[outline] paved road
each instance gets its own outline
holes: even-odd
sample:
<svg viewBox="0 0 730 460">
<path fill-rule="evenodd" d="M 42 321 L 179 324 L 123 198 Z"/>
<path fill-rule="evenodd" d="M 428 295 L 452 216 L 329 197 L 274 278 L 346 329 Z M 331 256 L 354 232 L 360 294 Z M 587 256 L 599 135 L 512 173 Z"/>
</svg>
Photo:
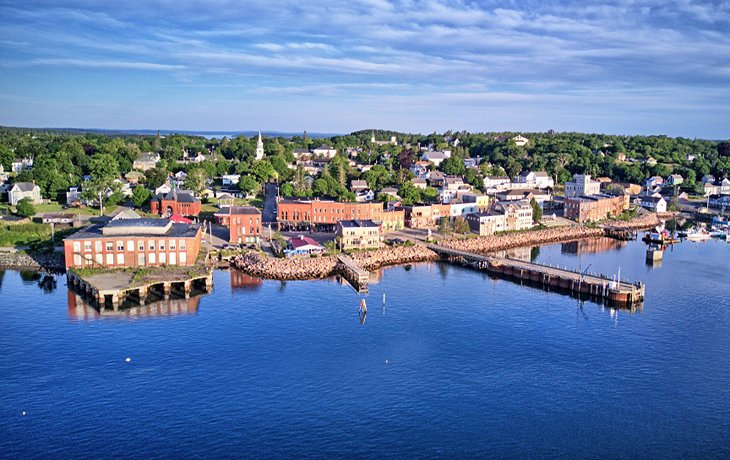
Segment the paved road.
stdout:
<svg viewBox="0 0 730 460">
<path fill-rule="evenodd" d="M 266 183 L 265 186 L 265 192 L 263 209 L 262 214 L 262 220 L 265 224 L 272 223 L 276 222 L 277 211 L 276 200 L 278 193 L 278 184 Z"/>
</svg>

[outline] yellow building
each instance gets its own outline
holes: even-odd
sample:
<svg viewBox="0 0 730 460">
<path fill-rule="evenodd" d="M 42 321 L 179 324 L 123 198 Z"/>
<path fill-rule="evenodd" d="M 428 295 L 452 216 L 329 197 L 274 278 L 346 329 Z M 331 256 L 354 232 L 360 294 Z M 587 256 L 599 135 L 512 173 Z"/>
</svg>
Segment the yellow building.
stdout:
<svg viewBox="0 0 730 460">
<path fill-rule="evenodd" d="M 336 238 L 342 250 L 376 248 L 380 247 L 381 233 L 380 225 L 370 220 L 342 220 L 337 223 Z"/>
</svg>

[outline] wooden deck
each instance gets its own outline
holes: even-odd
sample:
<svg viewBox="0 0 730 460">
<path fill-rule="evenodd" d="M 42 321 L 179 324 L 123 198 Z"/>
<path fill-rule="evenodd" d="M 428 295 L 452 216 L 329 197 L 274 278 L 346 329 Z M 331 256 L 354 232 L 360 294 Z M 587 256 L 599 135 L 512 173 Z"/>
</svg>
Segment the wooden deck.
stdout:
<svg viewBox="0 0 730 460">
<path fill-rule="evenodd" d="M 359 292 L 368 292 L 369 278 L 369 272 L 361 267 L 350 257 L 344 254 L 339 254 L 338 259 L 339 263 L 338 268 L 342 276 L 346 278 L 355 289 Z"/>
</svg>

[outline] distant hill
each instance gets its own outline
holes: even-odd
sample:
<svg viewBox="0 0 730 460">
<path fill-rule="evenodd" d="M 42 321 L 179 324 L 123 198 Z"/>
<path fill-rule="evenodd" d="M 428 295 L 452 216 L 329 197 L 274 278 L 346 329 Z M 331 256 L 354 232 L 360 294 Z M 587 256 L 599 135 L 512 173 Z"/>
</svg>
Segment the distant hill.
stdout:
<svg viewBox="0 0 730 460">
<path fill-rule="evenodd" d="M 48 131 L 78 133 L 88 133 L 110 135 L 153 135 L 157 134 L 158 130 L 154 129 L 109 129 L 87 128 L 33 128 L 11 127 L 4 127 L 2 128 L 26 129 L 30 131 Z M 208 138 L 221 138 L 225 136 L 230 138 L 241 135 L 249 137 L 259 134 L 257 130 L 207 131 L 175 130 L 161 130 L 159 131 L 162 136 L 177 134 L 182 134 L 192 136 L 200 136 Z M 267 131 L 261 131 L 262 135 L 266 137 L 279 137 L 290 138 L 296 136 L 302 136 L 304 132 L 289 132 Z M 307 132 L 308 138 L 328 138 L 341 135 L 341 133 L 329 133 Z"/>
</svg>

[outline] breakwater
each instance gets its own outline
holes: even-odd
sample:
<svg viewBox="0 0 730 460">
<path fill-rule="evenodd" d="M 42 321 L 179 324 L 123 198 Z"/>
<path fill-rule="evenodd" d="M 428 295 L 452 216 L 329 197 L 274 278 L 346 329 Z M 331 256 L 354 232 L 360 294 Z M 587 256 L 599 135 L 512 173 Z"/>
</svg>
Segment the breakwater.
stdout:
<svg viewBox="0 0 730 460">
<path fill-rule="evenodd" d="M 649 229 L 661 224 L 660 216 L 655 213 L 651 213 L 643 216 L 632 219 L 628 221 L 623 221 L 615 220 L 606 222 L 602 227 L 614 229 L 637 230 Z"/>
<path fill-rule="evenodd" d="M 580 239 L 604 236 L 604 228 L 590 228 L 582 226 L 572 226 L 570 227 L 563 227 L 492 236 L 454 240 L 443 240 L 439 242 L 439 246 L 455 250 L 479 253 L 486 253 L 521 247 L 563 242 Z"/>
<path fill-rule="evenodd" d="M 42 254 L 30 254 L 23 252 L 0 252 L 0 267 L 19 268 L 25 268 L 37 270 L 42 269 L 53 272 L 62 272 L 65 270 L 64 257 L 62 253 Z"/>
</svg>

